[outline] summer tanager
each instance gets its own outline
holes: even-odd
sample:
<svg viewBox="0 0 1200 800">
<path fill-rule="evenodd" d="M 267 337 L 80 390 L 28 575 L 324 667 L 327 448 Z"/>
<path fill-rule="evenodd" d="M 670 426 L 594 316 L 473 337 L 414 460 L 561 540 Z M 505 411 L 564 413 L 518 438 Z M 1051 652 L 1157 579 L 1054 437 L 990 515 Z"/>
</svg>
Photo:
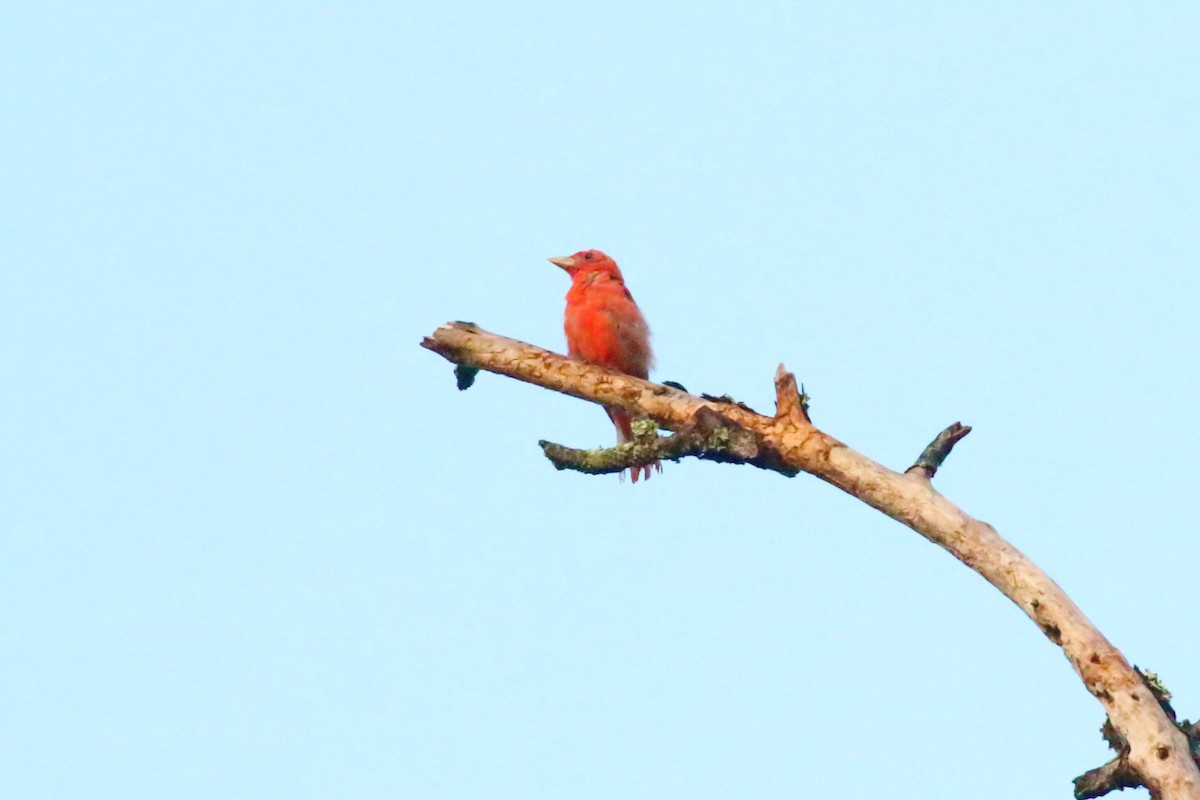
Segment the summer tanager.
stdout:
<svg viewBox="0 0 1200 800">
<path fill-rule="evenodd" d="M 639 378 L 646 379 L 653 360 L 647 323 L 624 282 L 622 274 L 615 261 L 599 250 L 585 250 L 568 257 L 549 258 L 550 262 L 564 269 L 572 279 L 572 285 L 566 296 L 564 327 L 570 355 L 590 363 L 612 368 Z M 605 407 L 616 429 L 618 444 L 631 441 L 633 437 L 630 416 L 623 410 Z M 632 481 L 636 483 L 642 474 L 649 480 L 651 464 L 631 468 Z M 661 466 L 656 462 L 653 466 L 661 470 Z"/>
</svg>

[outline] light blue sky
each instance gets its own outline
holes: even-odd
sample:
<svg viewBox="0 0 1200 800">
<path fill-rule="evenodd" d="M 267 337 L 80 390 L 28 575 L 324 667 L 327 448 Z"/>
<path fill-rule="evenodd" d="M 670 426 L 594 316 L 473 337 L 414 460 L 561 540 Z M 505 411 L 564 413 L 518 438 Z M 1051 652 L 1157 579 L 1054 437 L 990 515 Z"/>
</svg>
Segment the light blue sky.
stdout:
<svg viewBox="0 0 1200 800">
<path fill-rule="evenodd" d="M 556 472 L 539 454 L 538 438 L 591 447 L 613 435 L 599 408 L 491 375 L 459 394 L 447 363 L 416 346 L 437 324 L 455 318 L 559 350 L 565 277 L 543 259 L 597 246 L 618 259 L 654 330 L 660 377 L 770 409 L 774 367 L 784 361 L 808 387 L 818 425 L 876 459 L 901 469 L 950 421 L 975 425 L 935 483 L 1044 566 L 1131 660 L 1160 672 L 1185 716 L 1200 717 L 1200 643 L 1194 613 L 1200 542 L 1195 521 L 1200 272 L 1200 13 L 1193 4 L 825 4 L 706 3 L 40 4 L 8 10 L 0 27 L 0 371 L 0 753 L 0 796 L 16 798 L 492 798 L 1069 797 L 1071 777 L 1109 758 L 1097 731 L 1104 717 L 1056 649 L 997 591 L 911 532 L 816 480 L 687 461 L 638 486 Z"/>
</svg>

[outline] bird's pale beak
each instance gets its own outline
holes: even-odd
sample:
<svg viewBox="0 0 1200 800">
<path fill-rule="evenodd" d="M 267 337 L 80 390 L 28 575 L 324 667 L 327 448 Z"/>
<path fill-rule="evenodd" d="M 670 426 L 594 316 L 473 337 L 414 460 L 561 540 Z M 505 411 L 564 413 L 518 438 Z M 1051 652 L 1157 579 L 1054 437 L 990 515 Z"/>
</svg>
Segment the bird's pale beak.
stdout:
<svg viewBox="0 0 1200 800">
<path fill-rule="evenodd" d="M 550 257 L 548 261 L 569 272 L 573 268 L 576 266 L 576 260 L 570 257 Z"/>
</svg>

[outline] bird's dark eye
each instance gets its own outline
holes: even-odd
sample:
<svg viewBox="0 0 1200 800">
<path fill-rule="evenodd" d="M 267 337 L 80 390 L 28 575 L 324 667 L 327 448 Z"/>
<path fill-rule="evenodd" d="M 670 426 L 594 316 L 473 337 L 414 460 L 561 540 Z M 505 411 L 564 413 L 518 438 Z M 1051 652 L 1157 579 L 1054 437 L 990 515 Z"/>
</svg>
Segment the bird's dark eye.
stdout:
<svg viewBox="0 0 1200 800">
<path fill-rule="evenodd" d="M 589 252 L 585 253 L 584 257 L 586 260 L 590 260 L 594 257 L 594 253 L 589 251 Z"/>
</svg>

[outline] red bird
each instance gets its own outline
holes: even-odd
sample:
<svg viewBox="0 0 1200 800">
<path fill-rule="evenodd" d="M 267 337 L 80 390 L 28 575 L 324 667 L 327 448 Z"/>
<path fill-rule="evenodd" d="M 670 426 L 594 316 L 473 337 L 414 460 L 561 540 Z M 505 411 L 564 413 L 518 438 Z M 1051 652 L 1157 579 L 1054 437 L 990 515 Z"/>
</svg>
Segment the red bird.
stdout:
<svg viewBox="0 0 1200 800">
<path fill-rule="evenodd" d="M 624 282 L 622 274 L 615 261 L 601 251 L 585 250 L 568 257 L 549 258 L 550 262 L 564 269 L 573 281 L 566 297 L 564 328 L 570 355 L 590 363 L 611 368 L 638 378 L 646 379 L 653 360 L 647 323 Z M 631 441 L 633 437 L 630 416 L 622 410 L 605 407 L 616 429 L 618 444 Z M 650 465 L 631 468 L 632 481 L 636 483 L 642 473 L 649 480 Z M 656 462 L 653 466 L 661 471 L 661 466 Z"/>
</svg>

